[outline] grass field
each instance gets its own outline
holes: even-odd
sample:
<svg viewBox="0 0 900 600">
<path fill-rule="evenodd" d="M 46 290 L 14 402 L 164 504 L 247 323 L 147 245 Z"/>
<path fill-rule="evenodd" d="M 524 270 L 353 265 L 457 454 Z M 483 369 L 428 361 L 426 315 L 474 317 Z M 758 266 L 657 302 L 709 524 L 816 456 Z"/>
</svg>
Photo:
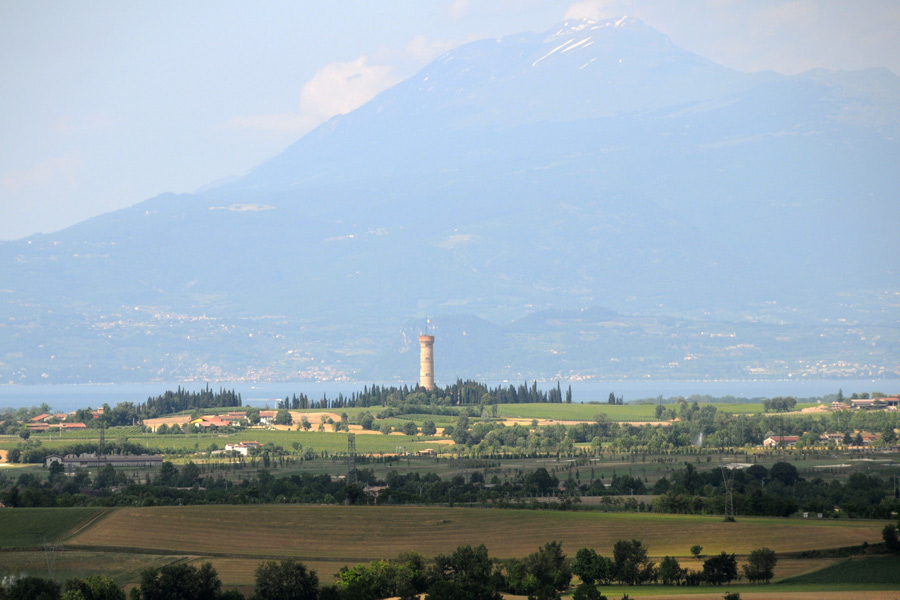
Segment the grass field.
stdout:
<svg viewBox="0 0 900 600">
<path fill-rule="evenodd" d="M 828 566 L 823 569 L 795 576 L 789 579 L 786 583 L 799 584 L 816 584 L 861 583 L 888 584 L 895 585 L 900 591 L 900 555 L 890 555 L 888 556 L 869 556 L 844 560 Z"/>
<path fill-rule="evenodd" d="M 193 557 L 174 555 L 160 555 L 113 552 L 79 551 L 64 548 L 55 554 L 52 560 L 52 567 L 48 564 L 46 552 L 42 550 L 26 551 L 0 552 L 0 574 L 11 573 L 24 573 L 40 577 L 50 577 L 60 582 L 73 577 L 85 577 L 97 574 L 105 575 L 112 578 L 121 585 L 138 582 L 142 571 L 147 568 L 160 567 L 170 564 L 193 559 Z"/>
<path fill-rule="evenodd" d="M 35 547 L 47 542 L 59 539 L 103 513 L 105 508 L 25 508 L 0 510 L 0 548 L 22 548 Z"/>
<path fill-rule="evenodd" d="M 584 421 L 592 421 L 599 414 L 604 414 L 614 421 L 625 422 L 655 421 L 656 404 L 626 404 L 622 405 L 598 404 L 561 404 L 531 403 L 529 404 L 503 404 L 499 406 L 499 416 L 510 418 L 525 418 Z M 712 405 L 719 411 L 730 414 L 750 414 L 763 412 L 762 403 L 716 403 Z M 796 409 L 800 410 L 815 404 L 798 404 Z M 674 408 L 677 412 L 679 407 L 667 404 L 666 409 Z"/>
<path fill-rule="evenodd" d="M 148 433 L 133 433 L 129 435 L 122 435 L 118 428 L 110 428 L 107 432 L 107 441 L 125 437 L 130 442 L 162 450 L 206 451 L 213 443 L 221 450 L 227 442 L 256 441 L 264 444 L 270 442 L 290 450 L 293 442 L 298 442 L 305 448 L 312 448 L 319 452 L 345 452 L 347 448 L 347 433 L 329 431 L 324 432 L 250 429 L 231 434 L 212 434 L 208 433 L 176 435 L 164 435 Z M 356 435 L 356 451 L 366 453 L 394 453 L 398 446 L 406 446 L 409 451 L 430 448 L 437 450 L 446 446 L 436 441 L 441 438 L 415 437 L 398 434 L 385 435 L 376 432 Z M 99 441 L 99 431 L 67 433 L 61 439 L 55 436 L 50 440 L 45 434 L 35 435 L 33 439 L 39 439 L 44 447 L 52 450 L 74 444 Z M 9 447 L 15 447 L 22 439 L 11 437 L 8 441 Z"/>
</svg>

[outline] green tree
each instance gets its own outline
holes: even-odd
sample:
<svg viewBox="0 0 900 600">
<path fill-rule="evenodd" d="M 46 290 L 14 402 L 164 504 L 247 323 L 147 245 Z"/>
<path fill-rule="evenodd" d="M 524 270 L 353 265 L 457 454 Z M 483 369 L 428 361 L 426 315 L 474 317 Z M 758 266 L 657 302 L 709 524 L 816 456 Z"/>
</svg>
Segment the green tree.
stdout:
<svg viewBox="0 0 900 600">
<path fill-rule="evenodd" d="M 582 582 L 576 587 L 572 596 L 573 600 L 608 600 L 606 596 L 602 595 L 595 585 Z"/>
<path fill-rule="evenodd" d="M 397 559 L 389 561 L 380 560 L 341 569 L 338 574 L 338 586 L 342 597 L 354 600 L 373 600 L 389 597 L 399 597 L 404 600 L 416 598 L 418 594 L 426 589 L 425 567 L 426 563 L 424 556 L 414 552 L 402 553 Z"/>
<path fill-rule="evenodd" d="M 699 545 L 694 545 L 690 548 L 690 552 L 692 556 L 699 559 L 701 555 L 703 548 L 703 546 Z"/>
<path fill-rule="evenodd" d="M 319 595 L 318 587 L 319 583 L 316 571 L 308 570 L 303 563 L 295 559 L 286 559 L 279 562 L 267 561 L 259 565 L 255 573 L 256 584 L 254 597 L 259 600 L 317 600 Z"/>
<path fill-rule="evenodd" d="M 669 556 L 665 556 L 661 562 L 659 567 L 658 574 L 659 579 L 666 585 L 678 585 L 684 577 L 685 571 L 680 565 L 676 558 Z"/>
<path fill-rule="evenodd" d="M 178 483 L 182 487 L 190 487 L 199 482 L 201 478 L 201 474 L 199 466 L 192 461 L 190 461 L 182 467 Z"/>
<path fill-rule="evenodd" d="M 768 584 L 774 575 L 774 568 L 777 563 L 776 553 L 771 549 L 764 547 L 751 552 L 748 558 L 748 564 L 742 565 L 742 570 L 746 578 L 752 583 L 763 581 Z"/>
<path fill-rule="evenodd" d="M 896 525 L 892 524 L 887 524 L 882 531 L 882 537 L 888 550 L 895 552 L 900 551 L 900 536 L 898 536 L 898 529 Z"/>
<path fill-rule="evenodd" d="M 374 418 L 370 413 L 366 412 L 359 417 L 359 423 L 363 430 L 373 430 Z"/>
<path fill-rule="evenodd" d="M 568 588 L 572 577 L 572 570 L 567 561 L 560 542 L 555 541 L 546 544 L 537 552 L 531 554 L 524 561 L 524 570 L 527 575 L 523 587 L 530 600 L 554 600 L 560 598 L 560 592 Z"/>
<path fill-rule="evenodd" d="M 418 434 L 418 429 L 414 421 L 408 421 L 403 425 L 402 430 L 404 434 L 410 436 L 414 436 Z"/>
<path fill-rule="evenodd" d="M 607 583 L 612 577 L 613 565 L 610 559 L 602 556 L 592 549 L 588 548 L 582 548 L 576 553 L 575 558 L 572 564 L 572 571 L 576 575 L 584 582 L 593 585 L 599 583 Z"/>
<path fill-rule="evenodd" d="M 431 436 L 436 435 L 437 431 L 434 421 L 428 420 L 423 423 L 421 430 L 422 435 L 427 436 Z"/>
<path fill-rule="evenodd" d="M 70 579 L 66 581 L 61 600 L 125 600 L 126 596 L 124 590 L 112 579 L 103 575 L 93 575 L 83 579 Z"/>
<path fill-rule="evenodd" d="M 427 600 L 503 600 L 499 590 L 503 580 L 502 576 L 497 572 L 493 562 L 490 558 L 486 547 L 482 544 L 476 548 L 467 545 L 459 546 L 450 556 L 442 555 L 435 557 L 429 576 L 431 583 L 428 589 Z"/>
<path fill-rule="evenodd" d="M 639 585 L 653 579 L 656 574 L 655 564 L 647 557 L 648 549 L 641 541 L 634 539 L 630 541 L 622 540 L 615 543 L 613 554 L 616 579 L 626 585 Z"/>
<path fill-rule="evenodd" d="M 786 462 L 776 462 L 769 470 L 769 475 L 770 479 L 782 482 L 784 485 L 789 486 L 793 485 L 799 478 L 798 472 L 795 466 Z"/>
<path fill-rule="evenodd" d="M 5 590 L 5 595 L 2 594 L 4 590 L 0 587 L 0 596 L 5 600 L 59 600 L 60 596 L 60 585 L 50 580 L 32 576 L 17 578 L 13 584 Z"/>
<path fill-rule="evenodd" d="M 737 578 L 737 562 L 734 554 L 727 554 L 724 550 L 721 554 L 711 557 L 704 562 L 702 574 L 705 581 L 713 585 L 721 585 L 732 581 Z"/>
<path fill-rule="evenodd" d="M 163 461 L 160 471 L 155 480 L 156 485 L 169 486 L 173 486 L 177 483 L 179 474 L 178 470 L 172 462 L 168 461 Z"/>
<path fill-rule="evenodd" d="M 882 435 L 882 440 L 886 445 L 890 445 L 894 444 L 897 440 L 897 435 L 892 424 L 887 424 L 884 428 Z"/>
<path fill-rule="evenodd" d="M 277 425 L 288 425 L 288 426 L 293 424 L 293 418 L 291 412 L 285 408 L 277 410 L 274 422 Z"/>
<path fill-rule="evenodd" d="M 210 563 L 205 563 L 199 568 L 185 564 L 168 565 L 163 567 L 146 569 L 141 575 L 140 593 L 142 600 L 218 600 L 221 584 L 216 571 Z"/>
</svg>

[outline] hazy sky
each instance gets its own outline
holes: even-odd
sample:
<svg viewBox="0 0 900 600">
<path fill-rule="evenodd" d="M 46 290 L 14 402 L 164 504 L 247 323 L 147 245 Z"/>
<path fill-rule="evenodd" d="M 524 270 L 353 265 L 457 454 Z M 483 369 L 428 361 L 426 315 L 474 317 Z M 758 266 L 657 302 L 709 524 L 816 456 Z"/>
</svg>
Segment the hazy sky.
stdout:
<svg viewBox="0 0 900 600">
<path fill-rule="evenodd" d="M 742 71 L 771 70 L 793 74 L 817 67 L 848 69 L 886 67 L 900 75 L 900 2 L 890 0 L 588 0 L 582 2 L 542 0 L 361 0 L 232 2 L 228 1 L 83 1 L 4 0 L 0 10 L 0 240 L 60 229 L 97 214 L 131 205 L 163 192 L 190 192 L 216 180 L 241 174 L 278 152 L 330 116 L 352 110 L 383 89 L 411 75 L 436 56 L 468 40 L 527 31 L 546 31 L 566 17 L 636 17 L 668 35 L 675 43 L 719 63 Z"/>
</svg>

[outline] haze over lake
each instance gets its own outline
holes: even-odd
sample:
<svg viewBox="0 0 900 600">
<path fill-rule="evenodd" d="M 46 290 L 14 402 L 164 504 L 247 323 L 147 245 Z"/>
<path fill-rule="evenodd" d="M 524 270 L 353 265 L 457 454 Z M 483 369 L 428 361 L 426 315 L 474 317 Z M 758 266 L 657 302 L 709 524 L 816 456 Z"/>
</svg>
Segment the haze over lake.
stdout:
<svg viewBox="0 0 900 600">
<path fill-rule="evenodd" d="M 899 380 L 797 380 L 793 381 L 665 381 L 571 382 L 574 403 L 606 402 L 610 391 L 622 397 L 626 403 L 638 400 L 697 395 L 720 397 L 731 396 L 750 399 L 789 396 L 800 398 L 820 397 L 842 391 L 848 396 L 855 392 L 881 391 L 888 394 L 896 393 L 900 385 Z M 6 385 L 0 386 L 0 408 L 13 408 L 37 406 L 45 402 L 55 410 L 69 412 L 80 408 L 101 406 L 105 403 L 113 406 L 121 401 L 137 404 L 179 386 L 190 391 L 200 391 L 206 384 L 191 382 L 178 384 L 150 383 L 137 384 L 12 386 Z M 304 393 L 312 400 L 317 400 L 326 394 L 331 400 L 341 394 L 348 396 L 363 389 L 364 383 L 331 382 L 327 383 L 244 383 L 214 382 L 209 384 L 214 391 L 222 388 L 240 393 L 244 404 L 257 406 L 274 405 L 275 401 L 296 394 Z M 544 391 L 556 386 L 556 382 L 542 382 L 537 386 Z M 521 382 L 494 382 L 490 386 L 514 384 L 518 386 Z M 564 390 L 569 384 L 561 384 Z"/>
</svg>

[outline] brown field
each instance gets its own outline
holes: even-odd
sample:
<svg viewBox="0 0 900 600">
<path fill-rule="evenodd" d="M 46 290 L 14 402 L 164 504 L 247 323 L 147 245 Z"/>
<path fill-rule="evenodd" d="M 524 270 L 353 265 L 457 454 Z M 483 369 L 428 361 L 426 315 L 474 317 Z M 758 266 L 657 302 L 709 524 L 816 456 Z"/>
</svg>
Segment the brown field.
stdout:
<svg viewBox="0 0 900 600">
<path fill-rule="evenodd" d="M 154 432 L 160 426 L 164 424 L 168 427 L 177 424 L 180 426 L 189 423 L 191 419 L 191 415 L 178 415 L 176 416 L 164 417 L 145 419 L 143 422 L 144 426 L 152 428 Z"/>
<path fill-rule="evenodd" d="M 536 421 L 538 426 L 543 426 L 559 424 L 570 426 L 586 423 L 592 423 L 595 421 L 589 420 L 564 420 L 552 419 L 506 418 L 502 421 L 505 426 L 511 426 L 518 425 L 530 428 L 533 421 Z M 672 425 L 672 421 L 629 421 L 629 425 L 638 426 L 648 425 L 655 426 L 668 426 Z"/>
<path fill-rule="evenodd" d="M 740 591 L 741 600 L 846 600 L 850 597 L 854 600 L 895 600 L 900 598 L 900 593 L 893 591 L 827 591 L 785 592 L 783 587 L 777 590 L 763 591 Z M 665 594 L 664 599 L 669 600 L 721 600 L 725 591 L 729 591 L 726 585 L 714 591 L 709 591 L 709 588 L 699 588 L 700 592 L 696 593 L 674 594 Z M 642 600 L 648 598 L 656 598 L 661 596 L 648 593 L 633 593 L 629 589 L 629 597 L 635 600 Z"/>
<path fill-rule="evenodd" d="M 494 558 L 523 557 L 549 541 L 559 540 L 570 557 L 581 547 L 591 547 L 609 557 L 617 539 L 642 539 L 657 562 L 664 555 L 677 556 L 685 568 L 700 569 L 703 562 L 688 556 L 691 544 L 702 544 L 704 558 L 722 551 L 738 553 L 740 560 L 752 550 L 766 545 L 780 553 L 879 542 L 884 522 L 871 521 L 740 518 L 737 523 L 724 523 L 722 518 L 624 513 L 570 512 L 432 507 L 350 507 L 319 505 L 258 505 L 250 506 L 201 506 L 110 509 L 63 541 L 64 547 L 57 557 L 57 577 L 106 573 L 122 584 L 135 584 L 144 568 L 184 561 L 192 563 L 213 562 L 226 588 L 236 586 L 251 594 L 255 570 L 262 561 L 296 557 L 318 572 L 322 584 L 332 583 L 340 567 L 395 556 L 406 550 L 417 550 L 428 557 L 451 552 L 460 544 L 485 544 Z M 812 592 L 808 585 L 796 589 L 740 589 L 746 600 L 833 598 L 847 597 L 847 592 L 827 585 L 824 592 Z M 12 551 L 0 553 L 0 566 L 40 574 L 47 572 L 43 551 Z M 633 599 L 653 597 L 665 592 L 668 598 L 721 599 L 724 589 L 696 588 L 687 593 L 653 586 L 626 590 Z M 782 556 L 776 571 L 777 580 L 826 567 L 832 559 L 811 560 Z M 862 600 L 885 600 L 899 596 L 895 592 L 853 591 L 853 597 Z"/>
<path fill-rule="evenodd" d="M 653 556 L 686 556 L 692 544 L 702 544 L 705 556 L 723 551 L 741 555 L 763 546 L 786 552 L 881 542 L 882 521 L 813 521 L 741 518 L 737 523 L 726 523 L 717 517 L 679 517 L 668 515 L 565 512 L 428 507 L 367 507 L 263 505 L 259 506 L 209 506 L 130 508 L 116 509 L 93 526 L 67 540 L 67 545 L 123 550 L 131 548 L 168 553 L 270 558 L 292 556 L 307 560 L 358 562 L 394 556 L 405 550 L 416 550 L 428 556 L 452 552 L 459 544 L 486 544 L 492 556 L 502 558 L 526 555 L 550 540 L 560 540 L 570 554 L 582 547 L 591 547 L 608 556 L 616 540 L 636 538 L 644 541 Z"/>
</svg>

